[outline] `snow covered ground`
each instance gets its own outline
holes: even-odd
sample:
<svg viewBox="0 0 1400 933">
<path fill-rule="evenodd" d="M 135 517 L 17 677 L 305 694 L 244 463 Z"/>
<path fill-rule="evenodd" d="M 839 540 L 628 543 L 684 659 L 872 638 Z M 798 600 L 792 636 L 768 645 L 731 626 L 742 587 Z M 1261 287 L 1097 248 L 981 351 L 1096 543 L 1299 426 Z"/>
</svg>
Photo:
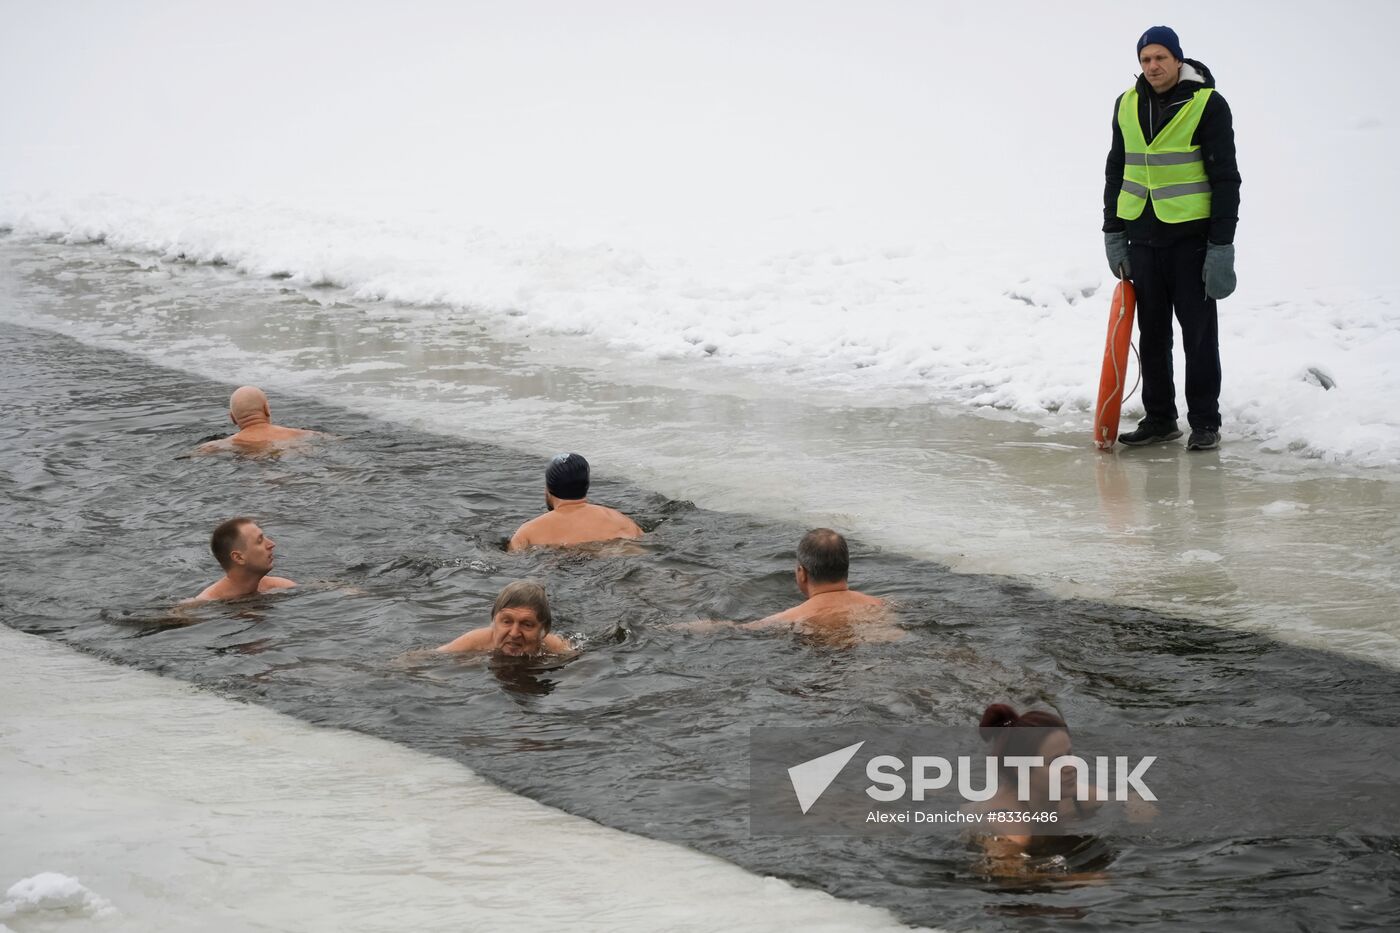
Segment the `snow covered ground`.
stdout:
<svg viewBox="0 0 1400 933">
<path fill-rule="evenodd" d="M 0 778 L 7 795 L 0 812 L 0 931 L 274 930 L 748 930 L 906 930 L 888 912 L 753 875 L 717 858 L 612 830 L 500 790 L 460 765 L 358 734 L 311 726 L 260 708 L 232 702 L 173 681 L 80 656 L 70 649 L 0 626 L 0 668 L 8 693 L 0 718 Z"/>
<path fill-rule="evenodd" d="M 238 14 L 156 3 L 16 9 L 0 51 L 0 224 L 21 235 L 53 236 L 232 265 L 249 273 L 348 286 L 361 298 L 454 307 L 509 336 L 568 336 L 583 356 L 693 360 L 696 368 L 872 399 L 951 401 L 1061 429 L 1089 422 L 1111 285 L 1101 253 L 1099 206 L 1113 97 L 1132 81 L 1142 13 L 1109 3 L 1076 4 L 1073 14 L 1036 4 L 721 4 L 662 13 L 643 3 L 568 4 L 250 5 Z M 1321 5 L 1179 3 L 1172 14 L 1186 53 L 1209 64 L 1234 109 L 1243 177 L 1238 293 L 1222 305 L 1225 437 L 1255 439 L 1266 449 L 1369 468 L 1400 465 L 1400 291 L 1392 277 L 1400 187 L 1386 181 L 1398 130 L 1394 112 L 1376 109 L 1374 90 L 1400 10 L 1380 2 Z"/>
<path fill-rule="evenodd" d="M 345 286 L 361 299 L 424 306 L 423 331 L 445 330 L 443 309 L 586 366 L 686 367 L 708 385 L 776 384 L 816 404 L 955 405 L 1044 428 L 1019 442 L 1031 456 L 1088 427 L 1111 288 L 1098 231 L 1112 101 L 1135 77 L 1134 39 L 1159 16 L 1117 3 L 717 2 L 683 7 L 633 2 L 187 4 L 154 0 L 52 4 L 6 0 L 0 45 L 0 229 L 232 266 L 250 275 Z M 959 566 L 1144 589 L 1107 595 L 1150 604 L 1173 598 L 1198 615 L 1220 601 L 1250 624 L 1277 616 L 1283 628 L 1391 659 L 1395 640 L 1382 536 L 1391 511 L 1383 494 L 1356 538 L 1328 535 L 1348 519 L 1281 481 L 1276 490 L 1239 466 L 1243 437 L 1331 480 L 1338 472 L 1392 480 L 1400 463 L 1399 187 L 1390 178 L 1400 121 L 1384 87 L 1400 10 L 1389 2 L 1180 2 L 1169 9 L 1187 55 L 1209 64 L 1234 110 L 1244 185 L 1238 244 L 1240 291 L 1221 306 L 1226 451 L 1222 471 L 1206 460 L 1056 459 L 1010 497 L 962 469 L 926 513 L 965 499 L 986 517 L 910 522 L 907 491 L 971 453 L 881 458 L 874 440 L 833 460 L 814 430 L 784 440 L 826 485 L 804 502 L 763 438 L 742 446 L 736 461 L 695 472 L 695 441 L 646 448 L 642 427 L 593 445 L 635 479 L 719 507 L 848 512 L 843 526 L 895 547 L 970 554 Z M 271 923 L 331 928 L 358 909 L 397 928 L 455 914 L 461 896 L 405 888 L 383 902 L 355 900 L 360 880 L 332 866 L 319 882 L 349 899 L 264 897 L 245 851 L 259 850 L 276 872 L 341 844 L 328 809 L 295 818 L 256 799 L 232 801 L 245 823 L 197 833 L 212 816 L 200 799 L 152 797 L 134 748 L 167 732 L 112 732 L 94 705 L 140 702 L 180 736 L 155 751 L 181 755 L 182 766 L 236 779 L 251 744 L 298 746 L 281 758 L 287 793 L 316 798 L 320 769 L 355 766 L 367 739 L 307 732 L 255 710 L 214 709 L 175 684 L 19 651 L 6 636 L 11 694 L 5 715 L 51 772 L 0 755 L 8 789 L 29 789 L 32 808 L 5 810 L 3 839 L 27 841 L 22 853 L 0 844 L 0 923 L 70 928 L 151 928 L 150 918 L 192 917 L 217 930 L 204 889 L 219 875 L 218 910 L 259 912 Z M 851 926 L 889 919 L 666 849 L 678 876 L 701 873 L 707 910 L 731 907 L 758 925 L 797 912 Z M 624 872 L 659 851 L 563 822 L 543 846 L 577 845 L 576 863 Z M 462 770 L 405 758 L 402 778 L 443 794 L 488 792 Z M 1084 508 L 1083 471 L 1094 471 L 1112 541 L 1088 518 L 1067 539 L 1045 513 Z M 47 726 L 86 681 L 94 708 L 61 710 L 72 738 L 111 753 L 96 759 Z M 390 840 L 428 832 L 436 811 L 402 826 L 365 825 Z M 71 799 L 89 804 L 101 820 L 51 829 Z M 869 452 L 876 480 L 853 484 L 847 465 Z M 113 337 L 129 345 L 165 326 L 152 319 Z M 479 810 L 513 812 L 529 803 L 502 795 Z M 221 844 L 229 858 L 215 871 L 199 854 Z M 186 364 L 219 370 L 214 350 Z M 654 927 L 664 904 L 631 918 Z M 214 720 L 240 723 L 241 732 L 205 729 Z M 362 370 L 396 364 L 355 356 Z M 1315 563 L 1331 583 L 1301 576 Z M 1162 580 L 1138 569 L 1171 565 Z"/>
</svg>

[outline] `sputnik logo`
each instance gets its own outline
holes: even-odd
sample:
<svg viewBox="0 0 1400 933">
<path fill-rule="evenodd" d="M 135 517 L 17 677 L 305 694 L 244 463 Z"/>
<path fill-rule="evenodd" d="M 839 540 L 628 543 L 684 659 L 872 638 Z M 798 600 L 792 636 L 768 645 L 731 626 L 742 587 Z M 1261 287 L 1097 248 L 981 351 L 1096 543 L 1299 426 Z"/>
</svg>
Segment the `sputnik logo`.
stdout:
<svg viewBox="0 0 1400 933">
<path fill-rule="evenodd" d="M 788 769 L 788 773 L 803 814 L 807 813 L 863 745 L 863 741 L 807 761 Z"/>
</svg>

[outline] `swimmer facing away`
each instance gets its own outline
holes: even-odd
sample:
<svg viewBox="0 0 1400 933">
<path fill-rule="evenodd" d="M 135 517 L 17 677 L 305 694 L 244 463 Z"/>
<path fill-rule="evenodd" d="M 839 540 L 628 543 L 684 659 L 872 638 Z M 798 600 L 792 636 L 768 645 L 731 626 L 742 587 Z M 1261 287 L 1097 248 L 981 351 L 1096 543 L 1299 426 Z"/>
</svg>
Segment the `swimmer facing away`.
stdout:
<svg viewBox="0 0 1400 933">
<path fill-rule="evenodd" d="M 295 587 L 295 582 L 289 579 L 270 575 L 274 561 L 275 542 L 249 517 L 236 517 L 220 524 L 211 535 L 210 550 L 225 572 L 223 577 L 205 589 L 190 601 L 223 600 L 235 599 L 254 594 Z"/>
<path fill-rule="evenodd" d="M 798 589 L 806 599 L 803 603 L 767 618 L 740 626 L 744 628 L 767 628 L 787 625 L 808 627 L 845 626 L 855 622 L 885 619 L 885 600 L 850 589 L 848 584 L 849 568 L 849 548 L 844 537 L 830 528 L 817 528 L 807 532 L 798 544 L 795 577 Z"/>
<path fill-rule="evenodd" d="M 289 441 L 319 436 L 319 432 L 285 427 L 271 423 L 270 407 L 266 394 L 259 388 L 245 385 L 238 388 L 231 395 L 229 405 L 229 419 L 240 430 L 226 438 L 201 445 L 196 453 L 212 453 L 228 450 L 244 450 L 269 447 L 283 441 Z"/>
<path fill-rule="evenodd" d="M 759 630 L 786 628 L 827 645 L 848 647 L 860 643 L 893 641 L 904 637 L 905 633 L 892 619 L 888 604 L 882 599 L 849 588 L 849 549 L 843 536 L 828 527 L 808 531 L 798 543 L 795 577 L 799 591 L 807 598 L 803 603 L 757 621 L 739 624 L 725 621 L 705 620 L 677 623 L 674 628 L 689 631 L 710 631 L 720 628 Z"/>
<path fill-rule="evenodd" d="M 552 616 L 545 588 L 534 581 L 517 581 L 508 585 L 499 593 L 492 608 L 491 621 L 488 626 L 470 631 L 434 650 L 445 653 L 486 652 L 515 657 L 526 657 L 547 654 L 571 654 L 575 649 L 566 640 L 552 633 Z"/>
<path fill-rule="evenodd" d="M 644 532 L 635 522 L 617 510 L 590 503 L 586 498 L 590 483 L 590 469 L 587 459 L 576 453 L 558 454 L 549 462 L 545 476 L 547 513 L 523 524 L 510 539 L 508 550 L 517 551 L 532 547 L 563 547 L 608 540 L 640 538 Z"/>
</svg>

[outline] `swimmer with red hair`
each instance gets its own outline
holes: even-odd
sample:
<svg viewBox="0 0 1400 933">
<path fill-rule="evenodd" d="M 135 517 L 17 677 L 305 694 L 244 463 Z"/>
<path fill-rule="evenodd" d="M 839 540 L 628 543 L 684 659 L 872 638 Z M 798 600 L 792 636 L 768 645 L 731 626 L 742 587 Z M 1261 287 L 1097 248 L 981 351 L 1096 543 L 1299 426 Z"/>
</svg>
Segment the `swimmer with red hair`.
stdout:
<svg viewBox="0 0 1400 933">
<path fill-rule="evenodd" d="M 1024 819 L 998 822 L 999 832 L 975 837 L 985 856 L 979 870 L 991 875 L 1024 877 L 1052 871 L 1059 880 L 1099 881 L 1102 872 L 1082 870 L 1087 864 L 1102 863 L 1111 853 L 1092 835 L 1036 835 L 1034 830 L 1047 824 L 1035 820 L 1036 815 L 1054 814 L 1054 822 L 1062 827 L 1088 817 L 1101 805 L 1097 800 L 1078 799 L 1085 795 L 1073 767 L 1059 766 L 1061 799 L 1052 801 L 1049 788 L 1055 760 L 1073 755 L 1070 733 L 1063 717 L 1043 709 L 1019 713 L 1010 705 L 998 703 L 987 706 L 979 722 L 981 736 L 990 746 L 989 754 L 1001 760 L 996 792 L 990 799 L 967 806 L 967 812 L 1020 814 Z M 1029 800 L 1019 800 L 1019 769 L 1004 763 L 1010 757 L 1041 758 L 1042 764 L 1027 768 Z M 1156 810 L 1141 800 L 1129 804 L 1129 819 L 1151 818 Z"/>
<path fill-rule="evenodd" d="M 991 745 L 990 754 L 1003 761 L 998 776 L 997 792 L 992 798 L 979 804 L 976 809 L 982 811 L 1023 812 L 1027 818 L 1024 822 L 1005 824 L 1009 827 L 1031 828 L 1035 825 L 1029 818 L 1032 812 L 1055 812 L 1062 818 L 1077 818 L 1073 773 L 1067 775 L 1072 782 L 1062 784 L 1062 800 L 1052 801 L 1049 794 L 1050 766 L 1056 759 L 1073 754 L 1068 728 L 1062 717 L 1048 711 L 1031 710 L 1019 715 L 1010 705 L 997 703 L 986 707 L 978 726 L 983 739 Z M 1044 764 L 1028 769 L 1030 800 L 1018 800 L 1018 770 L 1003 763 L 1007 757 L 1040 757 Z M 1030 847 L 1035 837 L 1028 833 L 1022 834 L 1014 832 L 993 837 L 1003 842 L 1002 849 L 1019 847 L 1023 851 Z"/>
</svg>

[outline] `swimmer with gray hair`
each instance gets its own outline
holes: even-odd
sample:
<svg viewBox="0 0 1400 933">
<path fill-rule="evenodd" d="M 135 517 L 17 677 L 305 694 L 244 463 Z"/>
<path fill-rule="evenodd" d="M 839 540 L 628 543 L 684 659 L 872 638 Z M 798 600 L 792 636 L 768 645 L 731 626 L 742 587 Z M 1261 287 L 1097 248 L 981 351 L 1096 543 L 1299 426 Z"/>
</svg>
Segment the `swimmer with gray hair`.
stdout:
<svg viewBox="0 0 1400 933">
<path fill-rule="evenodd" d="M 830 528 L 819 528 L 808 531 L 797 546 L 797 563 L 794 573 L 798 589 L 806 599 L 803 603 L 777 614 L 741 627 L 748 628 L 764 628 L 788 625 L 796 625 L 810 628 L 835 625 L 845 626 L 857 621 L 883 618 L 886 604 L 884 600 L 851 589 L 848 584 L 849 566 L 849 550 L 845 538 Z"/>
<path fill-rule="evenodd" d="M 753 622 L 744 623 L 707 619 L 675 623 L 673 627 L 682 631 L 705 632 L 729 628 L 756 630 L 786 629 L 822 644 L 837 647 L 848 647 L 862 643 L 895 641 L 904 637 L 904 631 L 898 627 L 885 600 L 849 588 L 849 548 L 843 536 L 828 527 L 807 531 L 798 544 L 795 578 L 798 589 L 806 599 L 803 603 L 784 611 Z"/>
<path fill-rule="evenodd" d="M 270 406 L 267 396 L 261 389 L 254 386 L 245 385 L 238 388 L 231 395 L 229 405 L 229 420 L 240 429 L 229 437 L 201 445 L 195 453 L 213 453 L 230 450 L 249 450 L 275 446 L 278 442 L 289 441 L 319 436 L 319 432 L 285 427 L 271 423 Z"/>
<path fill-rule="evenodd" d="M 545 473 L 545 493 L 546 513 L 522 525 L 509 541 L 508 551 L 518 551 L 533 547 L 564 547 L 602 541 L 640 538 L 644 532 L 635 522 L 617 510 L 588 502 L 587 495 L 590 483 L 590 469 L 587 459 L 576 453 L 558 454 L 550 460 Z"/>
<path fill-rule="evenodd" d="M 525 657 L 546 654 L 569 654 L 576 651 L 566 640 L 552 633 L 552 614 L 544 587 L 532 581 L 516 581 L 506 586 L 499 594 L 492 608 L 491 621 L 488 626 L 470 631 L 434 650 L 444 653 L 489 652 L 506 656 Z"/>
</svg>

